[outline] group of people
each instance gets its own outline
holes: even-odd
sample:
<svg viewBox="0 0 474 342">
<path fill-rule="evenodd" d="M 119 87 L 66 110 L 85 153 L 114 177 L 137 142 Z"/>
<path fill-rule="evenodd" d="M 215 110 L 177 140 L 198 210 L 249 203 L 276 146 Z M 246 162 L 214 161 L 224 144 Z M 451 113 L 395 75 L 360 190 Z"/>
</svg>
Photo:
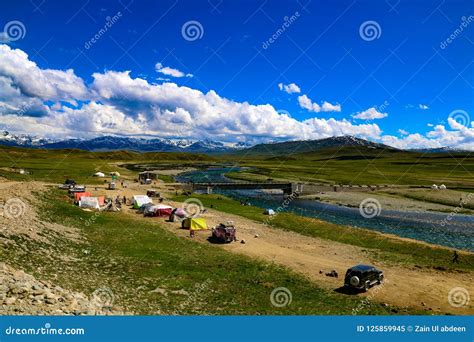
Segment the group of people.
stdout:
<svg viewBox="0 0 474 342">
<path fill-rule="evenodd" d="M 248 199 L 244 200 L 246 201 L 240 200 L 240 204 L 244 206 L 251 206 L 251 204 L 249 200 Z"/>
<path fill-rule="evenodd" d="M 115 199 L 115 204 L 120 207 L 122 203 L 123 204 L 125 205 L 127 203 L 127 199 L 126 196 L 120 197 L 122 196 L 118 195 L 117 196 Z"/>
</svg>

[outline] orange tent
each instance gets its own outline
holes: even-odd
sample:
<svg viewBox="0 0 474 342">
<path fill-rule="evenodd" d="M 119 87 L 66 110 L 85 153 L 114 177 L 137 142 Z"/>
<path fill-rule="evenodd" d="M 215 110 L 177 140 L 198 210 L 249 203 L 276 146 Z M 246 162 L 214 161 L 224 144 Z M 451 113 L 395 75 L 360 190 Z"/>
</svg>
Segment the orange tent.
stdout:
<svg viewBox="0 0 474 342">
<path fill-rule="evenodd" d="M 98 196 L 97 198 L 100 206 L 103 206 L 105 202 L 105 197 L 103 196 Z"/>
<path fill-rule="evenodd" d="M 93 195 L 89 192 L 76 192 L 78 193 L 74 193 L 74 201 L 77 202 L 81 199 L 81 197 L 85 196 L 86 197 L 90 197 Z"/>
</svg>

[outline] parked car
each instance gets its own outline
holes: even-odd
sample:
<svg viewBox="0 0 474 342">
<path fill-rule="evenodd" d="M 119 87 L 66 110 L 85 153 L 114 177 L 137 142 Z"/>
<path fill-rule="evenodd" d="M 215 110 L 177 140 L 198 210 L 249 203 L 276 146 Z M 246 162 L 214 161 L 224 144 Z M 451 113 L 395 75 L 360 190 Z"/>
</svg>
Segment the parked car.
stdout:
<svg viewBox="0 0 474 342">
<path fill-rule="evenodd" d="M 345 276 L 344 285 L 345 287 L 358 290 L 367 291 L 371 287 L 382 283 L 384 278 L 383 271 L 379 270 L 373 266 L 360 264 L 360 265 L 355 266 L 348 269 Z"/>
<path fill-rule="evenodd" d="M 237 240 L 236 235 L 236 229 L 233 224 L 232 225 L 229 221 L 228 223 L 222 223 L 212 229 L 212 237 L 213 239 L 223 243 L 229 243 Z"/>
</svg>

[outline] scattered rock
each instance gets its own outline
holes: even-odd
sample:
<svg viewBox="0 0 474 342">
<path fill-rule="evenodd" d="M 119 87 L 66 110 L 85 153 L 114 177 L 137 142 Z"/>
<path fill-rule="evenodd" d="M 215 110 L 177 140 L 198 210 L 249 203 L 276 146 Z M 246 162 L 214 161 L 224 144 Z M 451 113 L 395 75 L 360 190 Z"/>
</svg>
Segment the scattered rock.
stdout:
<svg viewBox="0 0 474 342">
<path fill-rule="evenodd" d="M 181 295 L 187 295 L 189 294 L 186 290 L 182 289 L 181 290 L 177 290 L 171 291 L 171 293 Z"/>
<path fill-rule="evenodd" d="M 167 293 L 167 291 L 165 289 L 158 287 L 157 288 L 151 291 L 148 292 L 151 293 L 156 293 L 164 295 L 168 294 Z"/>
<path fill-rule="evenodd" d="M 242 239 L 241 242 L 241 244 L 245 244 L 246 243 L 245 240 Z"/>
<path fill-rule="evenodd" d="M 36 280 L 33 276 L 12 268 L 4 263 L 0 263 L 0 305 L 0 315 L 83 315 L 87 314 L 102 315 L 120 315 L 125 313 L 109 306 L 99 305 L 92 298 L 90 299 L 82 293 L 79 293 L 66 290 L 58 286 L 54 286 L 48 282 Z"/>
</svg>

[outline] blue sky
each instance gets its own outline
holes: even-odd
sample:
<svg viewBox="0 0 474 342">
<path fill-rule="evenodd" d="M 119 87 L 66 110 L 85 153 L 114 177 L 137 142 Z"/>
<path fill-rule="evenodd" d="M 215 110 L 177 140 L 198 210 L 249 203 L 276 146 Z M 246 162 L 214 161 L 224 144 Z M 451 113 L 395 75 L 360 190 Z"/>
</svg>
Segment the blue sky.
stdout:
<svg viewBox="0 0 474 342">
<path fill-rule="evenodd" d="M 74 1 L 29 0 L 1 3 L 0 28 L 10 22 L 19 21 L 24 31 L 20 40 L 0 35 L 3 44 L 4 70 L 0 69 L 0 76 L 11 81 L 8 89 L 20 89 L 21 94 L 0 97 L 4 127 L 19 132 L 43 135 L 92 136 L 104 134 L 146 134 L 168 137 L 186 136 L 192 138 L 203 136 L 219 140 L 255 142 L 265 140 L 308 139 L 345 134 L 352 134 L 402 147 L 473 146 L 474 136 L 472 123 L 474 108 L 473 98 L 474 6 L 472 1 L 332 1 L 223 1 L 219 0 L 201 1 Z M 36 63 L 35 71 L 73 69 L 75 77 L 81 79 L 87 89 L 70 91 L 63 86 L 47 94 L 25 89 L 23 76 L 4 66 L 13 63 L 16 48 L 29 55 L 15 68 L 27 70 L 27 62 Z M 52 80 L 47 72 L 40 75 L 55 88 L 58 82 L 76 82 L 62 76 Z M 184 37 L 182 28 L 188 24 L 198 29 L 198 37 Z M 64 129 L 56 131 L 47 128 L 53 121 Z M 88 125 L 83 123 L 101 115 L 112 119 L 99 119 Z M 211 92 L 218 97 L 218 101 L 201 95 Z M 181 102 L 195 95 L 196 100 L 181 106 Z M 38 102 L 22 111 L 22 106 L 34 100 Z M 108 19 L 114 22 L 100 34 Z M 94 73 L 111 76 L 96 80 Z M 286 115 L 304 125 L 277 116 Z M 140 98 L 143 92 L 149 92 L 150 98 Z M 178 85 L 153 88 L 168 83 Z M 253 125 L 268 126 L 254 130 Z M 130 74 L 108 75 L 126 71 Z M 156 125 L 142 123 L 155 120 Z M 226 101 L 232 102 L 232 108 L 226 106 Z M 246 102 L 257 107 L 246 108 Z M 73 121 L 79 129 L 69 126 Z"/>
</svg>

